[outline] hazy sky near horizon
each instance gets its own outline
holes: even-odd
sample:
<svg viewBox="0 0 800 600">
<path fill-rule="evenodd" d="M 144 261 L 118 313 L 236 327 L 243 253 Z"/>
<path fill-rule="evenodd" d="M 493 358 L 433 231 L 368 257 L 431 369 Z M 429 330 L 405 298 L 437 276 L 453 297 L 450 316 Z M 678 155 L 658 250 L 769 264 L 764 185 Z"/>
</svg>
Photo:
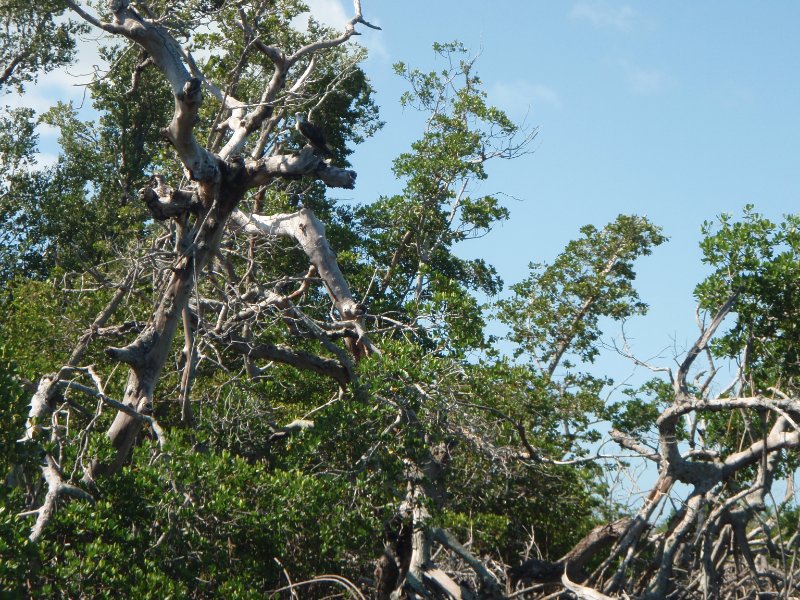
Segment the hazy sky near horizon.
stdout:
<svg viewBox="0 0 800 600">
<path fill-rule="evenodd" d="M 398 99 L 405 87 L 391 67 L 398 60 L 422 69 L 438 69 L 431 44 L 458 39 L 479 56 L 475 63 L 491 102 L 539 131 L 530 154 L 510 162 L 490 165 L 489 178 L 473 193 L 504 193 L 512 218 L 484 238 L 466 243 L 458 251 L 464 256 L 482 256 L 496 267 L 508 285 L 525 278 L 529 261 L 551 261 L 583 224 L 603 225 L 622 213 L 643 214 L 662 227 L 671 240 L 637 265 L 641 297 L 651 306 L 650 314 L 627 325 L 638 354 L 645 359 L 666 348 L 658 362 L 667 364 L 696 337 L 692 288 L 704 275 L 698 248 L 700 224 L 722 212 L 739 213 L 748 202 L 773 220 L 794 211 L 800 191 L 798 172 L 800 153 L 800 35 L 800 4 L 786 0 L 767 3 L 716 0 L 697 3 L 513 0 L 490 3 L 476 0 L 403 1 L 363 0 L 364 18 L 383 27 L 381 32 L 358 27 L 364 34 L 357 39 L 371 50 L 365 69 L 374 84 L 386 126 L 350 157 L 359 177 L 354 192 L 333 192 L 345 202 L 365 203 L 403 188 L 391 175 L 391 160 L 421 134 L 421 116 L 400 107 Z M 47 77 L 25 99 L 0 98 L 3 103 L 21 103 L 42 110 L 57 98 L 81 100 L 83 88 L 74 86 L 92 62 L 91 42 L 82 45 L 84 63 Z M 352 14 L 352 3 L 341 0 L 309 0 L 315 17 L 339 28 Z M 49 153 L 55 132 L 42 130 L 43 149 Z M 608 329 L 610 339 L 619 329 Z"/>
</svg>

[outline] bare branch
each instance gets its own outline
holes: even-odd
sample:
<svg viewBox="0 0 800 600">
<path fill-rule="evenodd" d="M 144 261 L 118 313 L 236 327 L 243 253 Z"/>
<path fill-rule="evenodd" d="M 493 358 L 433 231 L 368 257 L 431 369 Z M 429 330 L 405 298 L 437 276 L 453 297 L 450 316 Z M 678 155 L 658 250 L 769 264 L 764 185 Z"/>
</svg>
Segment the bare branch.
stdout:
<svg viewBox="0 0 800 600">
<path fill-rule="evenodd" d="M 231 334 L 224 336 L 214 336 L 229 348 L 252 359 L 262 359 L 274 361 L 289 365 L 299 369 L 313 372 L 334 379 L 341 387 L 345 387 L 350 381 L 350 375 L 347 369 L 338 361 L 324 358 L 302 351 L 297 351 L 285 346 L 263 343 L 248 342 Z"/>
<path fill-rule="evenodd" d="M 75 390 L 97 398 L 109 406 L 147 425 L 152 429 L 161 450 L 164 451 L 166 447 L 166 437 L 164 431 L 155 419 L 148 415 L 138 412 L 131 407 L 109 397 L 100 391 L 78 383 L 73 381 L 60 381 L 59 386 Z"/>
<path fill-rule="evenodd" d="M 34 543 L 40 539 L 46 526 L 54 515 L 58 498 L 63 494 L 68 495 L 94 503 L 94 498 L 87 492 L 63 481 L 59 470 L 52 457 L 48 455 L 42 469 L 43 474 L 48 490 L 43 504 L 40 508 L 17 515 L 24 516 L 31 514 L 37 514 L 37 519 L 29 536 L 30 541 Z"/>
<path fill-rule="evenodd" d="M 452 551 L 471 567 L 481 581 L 483 588 L 490 597 L 498 597 L 502 595 L 500 585 L 496 578 L 486 567 L 486 566 L 464 547 L 460 543 L 449 531 L 441 528 L 435 528 L 432 533 L 433 539 Z"/>
<path fill-rule="evenodd" d="M 324 226 L 309 208 L 304 208 L 295 213 L 274 215 L 269 217 L 257 215 L 248 216 L 240 211 L 235 211 L 230 220 L 244 232 L 251 235 L 281 236 L 296 239 L 321 277 L 335 307 L 343 321 L 350 321 L 358 333 L 358 339 L 352 351 L 357 359 L 365 354 L 377 352 L 367 336 L 363 318 L 365 310 L 355 299 L 344 276 L 339 269 L 335 256 L 326 239 Z"/>
<path fill-rule="evenodd" d="M 735 291 L 728 298 L 714 316 L 710 323 L 690 349 L 680 366 L 676 375 L 674 384 L 677 392 L 683 395 L 688 395 L 689 392 L 687 382 L 688 373 L 692 365 L 700 353 L 704 350 L 716 331 L 733 307 L 739 296 L 739 291 Z"/>
<path fill-rule="evenodd" d="M 154 219 L 161 221 L 185 215 L 191 212 L 198 212 L 200 207 L 200 200 L 195 192 L 180 190 L 174 190 L 166 185 L 161 175 L 154 175 L 150 187 L 142 188 L 139 193 L 140 199 L 144 202 Z"/>
<path fill-rule="evenodd" d="M 622 447 L 638 453 L 643 457 L 657 462 L 661 462 L 661 456 L 653 450 L 642 444 L 632 436 L 613 428 L 610 432 L 610 437 Z"/>
<path fill-rule="evenodd" d="M 246 162 L 247 181 L 245 185 L 249 188 L 261 186 L 276 178 L 299 178 L 308 174 L 321 181 L 330 187 L 351 189 L 355 186 L 356 175 L 354 171 L 328 165 L 325 161 L 316 155 L 311 147 L 307 146 L 297 155 L 279 155 L 266 157 L 258 160 L 250 160 Z"/>
<path fill-rule="evenodd" d="M 576 595 L 579 600 L 614 600 L 614 599 L 594 589 L 574 583 L 568 577 L 566 570 L 565 571 L 561 578 L 563 586 Z"/>
<path fill-rule="evenodd" d="M 345 30 L 339 37 L 327 40 L 323 40 L 311 43 L 301 48 L 287 58 L 286 61 L 288 65 L 292 65 L 304 56 L 311 53 L 341 45 L 348 41 L 353 35 L 359 35 L 355 28 L 355 24 L 362 24 L 368 27 L 379 31 L 381 28 L 368 22 L 363 18 L 360 0 L 354 0 L 354 10 L 355 14 L 353 18 L 345 24 Z"/>
</svg>

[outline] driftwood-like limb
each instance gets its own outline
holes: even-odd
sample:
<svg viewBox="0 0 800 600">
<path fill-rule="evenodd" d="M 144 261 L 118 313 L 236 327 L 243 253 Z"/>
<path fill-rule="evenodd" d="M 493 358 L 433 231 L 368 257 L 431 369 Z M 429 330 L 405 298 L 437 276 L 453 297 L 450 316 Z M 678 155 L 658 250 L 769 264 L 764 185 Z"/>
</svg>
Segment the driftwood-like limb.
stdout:
<svg viewBox="0 0 800 600">
<path fill-rule="evenodd" d="M 167 357 L 180 315 L 187 304 L 191 288 L 209 258 L 217 252 L 227 218 L 248 187 L 275 177 L 298 177 L 312 172 L 329 185 L 352 187 L 356 176 L 353 172 L 329 167 L 310 153 L 302 153 L 297 157 L 285 157 L 276 164 L 255 161 L 245 170 L 238 165 L 225 163 L 200 146 L 193 132 L 202 98 L 202 81 L 186 67 L 196 69 L 194 63 L 168 31 L 159 23 L 143 17 L 132 8 L 127 0 L 116 0 L 113 4 L 113 23 L 103 22 L 69 0 L 68 5 L 88 22 L 108 32 L 123 36 L 141 46 L 169 82 L 175 98 L 175 110 L 172 121 L 162 132 L 175 148 L 191 179 L 199 182 L 197 196 L 202 207 L 202 222 L 193 233 L 192 245 L 174 264 L 171 277 L 149 324 L 135 341 L 123 348 L 108 349 L 111 358 L 127 363 L 131 368 L 123 403 L 135 413 L 121 410 L 108 432 L 119 454 L 111 465 L 95 464 L 87 475 L 91 478 L 100 472 L 114 471 L 121 465 L 135 440 L 141 420 L 133 416 L 151 411 L 155 386 Z M 172 209 L 181 210 L 194 199 L 170 192 L 168 202 L 154 189 L 157 200 L 145 190 L 146 200 L 165 216 L 172 216 Z M 283 81 L 274 80 L 271 88 L 275 93 Z"/>
<path fill-rule="evenodd" d="M 294 350 L 286 346 L 272 344 L 260 342 L 249 342 L 231 334 L 216 338 L 229 348 L 253 360 L 269 360 L 292 366 L 299 369 L 313 372 L 334 379 L 340 387 L 344 387 L 351 381 L 349 371 L 338 361 L 317 356 L 306 352 Z"/>
<path fill-rule="evenodd" d="M 405 476 L 407 480 L 407 491 L 406 498 L 399 507 L 398 515 L 404 523 L 401 529 L 406 535 L 398 580 L 398 585 L 389 598 L 396 600 L 407 597 L 405 591 L 410 591 L 424 598 L 429 597 L 425 583 L 425 571 L 435 566 L 431 563 L 432 551 L 432 532 L 429 525 L 430 513 L 427 507 L 428 497 L 423 480 L 424 471 L 410 459 L 405 459 Z"/>
<path fill-rule="evenodd" d="M 170 141 L 175 148 L 188 173 L 191 180 L 212 184 L 217 183 L 219 178 L 219 171 L 216 158 L 209 152 L 200 146 L 193 133 L 194 125 L 197 121 L 199 109 L 202 102 L 201 84 L 199 80 L 194 77 L 185 82 L 181 91 L 175 94 L 175 113 L 171 122 L 166 128 L 162 130 L 162 135 Z"/>
<path fill-rule="evenodd" d="M 47 491 L 43 505 L 38 509 L 19 514 L 23 516 L 37 513 L 37 519 L 29 536 L 30 542 L 37 542 L 41 537 L 42 533 L 54 514 L 58 498 L 63 494 L 69 495 L 79 499 L 94 502 L 94 498 L 87 492 L 63 481 L 59 470 L 53 459 L 48 455 L 45 463 L 42 467 L 43 476 L 47 485 Z"/>
<path fill-rule="evenodd" d="M 123 348 L 108 349 L 108 354 L 113 358 L 127 363 L 131 367 L 123 403 L 130 410 L 120 411 L 109 431 L 109 436 L 118 452 L 116 459 L 109 465 L 94 463 L 88 477 L 94 479 L 97 475 L 115 471 L 122 465 L 134 443 L 142 421 L 135 415 L 143 415 L 151 411 L 155 388 L 168 355 L 175 332 L 183 310 L 187 305 L 196 274 L 205 264 L 210 254 L 209 248 L 218 248 L 222 232 L 220 208 L 218 204 L 205 221 L 210 225 L 195 238 L 201 240 L 194 254 L 180 257 L 173 268 L 173 272 L 150 323 L 134 342 Z"/>
<path fill-rule="evenodd" d="M 36 390 L 31 399 L 28 417 L 25 424 L 25 430 L 20 442 L 33 440 L 36 435 L 41 431 L 42 427 L 41 423 L 49 416 L 52 411 L 51 401 L 55 390 L 54 382 L 54 378 L 47 376 L 40 379 Z"/>
<path fill-rule="evenodd" d="M 276 430 L 270 435 L 270 441 L 280 439 L 298 431 L 304 431 L 314 427 L 314 422 L 306 419 L 298 419 L 288 424 L 287 425 Z"/>
<path fill-rule="evenodd" d="M 566 572 L 575 580 L 581 582 L 586 579 L 585 566 L 600 552 L 622 537 L 627 532 L 633 521 L 630 517 L 624 517 L 612 523 L 597 526 L 576 544 L 573 549 L 557 561 L 553 562 L 537 559 L 530 559 L 510 570 L 509 576 L 513 585 L 520 581 L 542 583 L 555 583 L 561 580 L 561 576 Z"/>
<path fill-rule="evenodd" d="M 269 216 L 253 215 L 248 216 L 240 211 L 235 211 L 230 220 L 243 232 L 252 235 L 280 236 L 292 238 L 297 241 L 321 277 L 338 313 L 343 321 L 350 322 L 358 333 L 359 337 L 352 350 L 357 358 L 377 351 L 367 337 L 363 317 L 365 308 L 356 301 L 339 267 L 335 256 L 326 239 L 324 226 L 309 208 L 304 208 L 295 213 Z"/>
<path fill-rule="evenodd" d="M 275 155 L 256 160 L 246 160 L 245 165 L 248 179 L 247 186 L 251 188 L 263 185 L 278 177 L 289 178 L 299 178 L 303 176 L 311 176 L 325 183 L 329 187 L 351 189 L 355 186 L 356 175 L 354 171 L 328 165 L 324 160 L 315 154 L 313 148 L 306 146 L 298 155 Z"/>
<path fill-rule="evenodd" d="M 565 588 L 572 592 L 580 600 L 616 600 L 611 597 L 604 594 L 592 588 L 580 585 L 571 581 L 565 571 L 561 577 L 561 582 Z"/>
<path fill-rule="evenodd" d="M 199 360 L 197 346 L 197 342 L 191 318 L 191 312 L 187 306 L 183 308 L 182 319 L 184 327 L 184 346 L 181 357 L 182 365 L 182 372 L 179 393 L 179 401 L 181 408 L 181 423 L 185 426 L 190 426 L 194 424 L 194 418 L 190 398 L 192 386 L 194 380 L 196 367 Z"/>
<path fill-rule="evenodd" d="M 54 400 L 60 395 L 60 389 L 72 383 L 63 381 L 63 377 L 74 370 L 94 339 L 99 336 L 103 325 L 109 320 L 129 291 L 137 276 L 138 271 L 134 268 L 128 274 L 125 280 L 117 286 L 117 290 L 109 302 L 97 316 L 75 346 L 65 366 L 55 375 L 42 377 L 32 397 L 24 434 L 20 441 L 31 441 L 41 429 L 48 416 L 52 413 Z M 50 454 L 46 454 L 42 468 L 43 475 L 48 489 L 44 503 L 40 508 L 27 514 L 38 514 L 29 538 L 33 542 L 38 541 L 55 510 L 58 498 L 62 493 L 93 502 L 92 497 L 86 492 L 62 480 L 58 467 Z"/>
<path fill-rule="evenodd" d="M 426 566 L 422 572 L 422 579 L 426 590 L 430 589 L 435 591 L 436 597 L 445 598 L 448 600 L 465 600 L 461 587 L 445 572 L 431 564 Z"/>
<path fill-rule="evenodd" d="M 202 99 L 200 80 L 192 76 L 184 63 L 184 54 L 180 45 L 161 23 L 147 19 L 130 7 L 128 0 L 115 0 L 112 4 L 114 23 L 104 22 L 88 13 L 72 0 L 67 0 L 67 5 L 89 23 L 110 33 L 122 36 L 142 47 L 169 82 L 175 99 L 175 111 L 171 122 L 162 132 L 175 148 L 183 164 L 193 180 L 211 182 L 218 180 L 219 171 L 215 157 L 199 145 L 193 133 L 194 126 Z"/>
<path fill-rule="evenodd" d="M 682 456 L 677 441 L 677 428 L 682 417 L 691 412 L 719 412 L 739 409 L 772 411 L 781 415 L 797 414 L 800 409 L 800 402 L 794 399 L 774 398 L 766 398 L 762 396 L 749 397 L 723 398 L 710 400 L 702 399 L 685 399 L 672 405 L 661 414 L 657 421 L 661 450 L 662 462 L 677 479 L 693 485 L 702 484 L 710 478 L 719 481 L 728 477 L 735 471 L 758 461 L 764 451 L 768 453 L 783 449 L 797 447 L 800 442 L 800 432 L 796 429 L 792 431 L 773 431 L 763 440 L 759 440 L 739 452 L 731 454 L 723 462 L 692 462 Z"/>
<path fill-rule="evenodd" d="M 153 178 L 153 187 L 145 187 L 140 190 L 140 199 L 144 202 L 154 219 L 161 221 L 185 215 L 191 212 L 197 213 L 199 209 L 199 199 L 196 193 L 183 190 L 173 190 L 165 185 L 162 177 L 156 174 Z"/>
<path fill-rule="evenodd" d="M 110 301 L 98 315 L 81 338 L 71 354 L 66 364 L 69 367 L 74 367 L 79 364 L 90 344 L 100 333 L 101 328 L 105 325 L 117 309 L 120 304 L 129 293 L 139 273 L 138 268 L 133 268 L 122 282 L 117 285 L 117 289 Z"/>
<path fill-rule="evenodd" d="M 359 34 L 355 28 L 356 24 L 361 24 L 374 29 L 380 29 L 363 19 L 360 0 L 354 0 L 354 17 L 346 23 L 342 34 L 332 39 L 317 41 L 302 47 L 289 56 L 278 47 L 270 46 L 263 42 L 248 23 L 244 11 L 240 9 L 237 24 L 251 40 L 254 48 L 265 55 L 273 64 L 273 72 L 257 106 L 247 114 L 240 105 L 232 111 L 232 117 L 227 124 L 233 133 L 219 155 L 225 158 L 241 153 L 245 143 L 251 134 L 258 130 L 273 113 L 272 105 L 278 94 L 285 86 L 290 69 L 306 56 L 310 56 L 313 65 L 313 53 L 343 45 L 352 37 Z M 292 93 L 298 93 L 308 79 L 313 67 L 309 66 L 291 88 Z M 253 158 L 258 158 L 263 150 L 263 144 L 259 143 L 253 153 Z M 220 99 L 221 92 L 212 89 L 212 93 Z"/>
<path fill-rule="evenodd" d="M 134 268 L 129 272 L 124 281 L 117 285 L 117 289 L 109 302 L 100 312 L 78 341 L 65 365 L 58 374 L 42 377 L 32 397 L 28 416 L 23 437 L 20 441 L 30 441 L 52 411 L 52 402 L 57 390 L 58 384 L 64 374 L 78 365 L 93 340 L 100 335 L 101 329 L 109 320 L 129 292 L 138 274 L 138 269 Z"/>
<path fill-rule="evenodd" d="M 105 404 L 149 426 L 155 436 L 160 449 L 164 451 L 166 447 L 166 436 L 164 430 L 154 418 L 145 414 L 138 413 L 131 407 L 109 397 L 101 391 L 89 387 L 72 381 L 62 381 L 59 386 L 69 389 L 76 390 L 101 400 Z"/>
<path fill-rule="evenodd" d="M 450 550 L 470 566 L 476 574 L 481 582 L 483 597 L 490 598 L 498 598 L 502 597 L 502 590 L 499 583 L 494 575 L 488 570 L 484 564 L 465 548 L 461 544 L 450 532 L 444 529 L 438 528 L 433 531 L 433 539 Z"/>
<path fill-rule="evenodd" d="M 616 429 L 612 429 L 609 434 L 612 439 L 623 448 L 636 452 L 641 456 L 656 462 L 661 462 L 661 456 L 656 452 L 644 445 L 638 440 L 632 436 Z"/>
<path fill-rule="evenodd" d="M 355 25 L 359 23 L 376 30 L 382 29 L 368 22 L 363 18 L 361 4 L 361 0 L 354 0 L 354 9 L 355 15 L 345 26 L 345 30 L 339 37 L 327 40 L 321 40 L 307 45 L 301 48 L 287 58 L 287 62 L 292 64 L 296 62 L 304 56 L 320 50 L 330 48 L 341 45 L 350 39 L 353 35 L 359 35 L 355 29 Z"/>
<path fill-rule="evenodd" d="M 676 375 L 674 382 L 675 390 L 679 397 L 687 396 L 690 390 L 687 381 L 690 368 L 699 355 L 706 349 L 709 342 L 726 317 L 732 310 L 736 301 L 739 297 L 739 291 L 735 291 L 728 298 L 715 314 L 710 323 L 702 332 L 700 336 L 690 349 L 681 364 Z"/>
<path fill-rule="evenodd" d="M 662 412 L 656 423 L 659 435 L 659 450 L 657 454 L 634 439 L 618 432 L 612 434 L 617 443 L 647 458 L 660 461 L 661 478 L 620 542 L 597 571 L 601 574 L 621 556 L 614 575 L 605 585 L 603 592 L 613 593 L 619 590 L 635 555 L 637 542 L 649 525 L 651 515 L 659 501 L 677 480 L 689 484 L 693 489 L 671 528 L 657 537 L 661 546 L 657 568 L 642 577 L 636 586 L 648 598 L 663 598 L 676 574 L 673 566 L 680 557 L 692 554 L 703 574 L 691 584 L 711 589 L 721 584 L 720 576 L 725 556 L 711 545 L 711 532 L 719 530 L 722 519 L 729 514 L 730 521 L 739 527 L 738 539 L 744 540 L 742 525 L 750 520 L 755 512 L 765 508 L 765 497 L 771 487 L 774 468 L 779 451 L 800 447 L 800 429 L 797 425 L 800 402 L 782 393 L 773 398 L 758 396 L 708 399 L 692 397 L 677 387 L 675 403 Z M 771 429 L 738 451 L 725 456 L 707 451 L 682 452 L 677 442 L 679 425 L 686 415 L 737 410 L 776 414 L 777 418 Z M 725 498 L 711 492 L 716 486 L 730 480 L 743 469 L 756 466 L 757 472 L 756 481 L 740 491 L 728 490 Z M 739 553 L 752 573 L 754 561 L 747 547 L 740 543 Z M 695 345 L 695 357 L 709 340 L 702 335 Z M 724 309 L 718 312 L 712 327 L 718 327 Z M 684 551 L 688 545 L 697 548 L 697 552 Z M 688 366 L 684 362 L 683 377 Z M 759 586 L 757 576 L 753 585 Z"/>
<path fill-rule="evenodd" d="M 336 309 L 344 320 L 351 320 L 363 314 L 363 309 L 355 300 L 339 267 L 335 256 L 326 239 L 324 226 L 309 208 L 304 208 L 295 213 L 268 216 L 252 215 L 248 216 L 240 211 L 235 211 L 230 220 L 245 233 L 253 235 L 263 235 L 275 237 L 288 237 L 297 241 L 323 280 Z"/>
<path fill-rule="evenodd" d="M 201 185 L 201 202 L 206 208 L 201 221 L 194 229 L 192 243 L 176 260 L 148 325 L 133 342 L 122 348 L 111 348 L 106 351 L 113 358 L 131 366 L 123 403 L 134 412 L 120 411 L 109 429 L 108 434 L 118 454 L 113 462 L 108 464 L 93 463 L 87 477 L 93 480 L 97 475 L 116 471 L 125 461 L 133 445 L 142 421 L 133 415 L 151 412 L 155 388 L 171 348 L 172 341 L 184 309 L 187 305 L 198 276 L 208 261 L 218 250 L 228 216 L 240 199 L 244 191 L 241 187 L 231 185 L 231 189 L 220 190 L 211 197 L 204 197 Z M 223 183 L 236 176 L 236 169 L 226 165 Z"/>
<path fill-rule="evenodd" d="M 673 571 L 675 557 L 680 545 L 688 534 L 690 529 L 695 523 L 699 512 L 704 504 L 704 497 L 710 486 L 702 486 L 694 489 L 686 502 L 682 516 L 671 533 L 665 540 L 659 568 L 656 575 L 652 578 L 645 596 L 648 600 L 655 600 L 665 598 L 668 584 Z"/>
<path fill-rule="evenodd" d="M 123 403 L 134 408 L 138 414 L 151 411 L 155 387 L 167 358 L 183 309 L 187 306 L 194 285 L 209 259 L 217 254 L 227 221 L 245 192 L 265 171 L 259 167 L 252 173 L 241 163 L 220 162 L 221 179 L 218 185 L 200 185 L 198 192 L 202 209 L 192 233 L 191 244 L 173 265 L 172 272 L 149 324 L 134 342 L 122 348 L 111 348 L 106 351 L 111 357 L 129 365 L 131 369 Z M 301 211 L 295 215 L 280 215 L 272 218 L 272 223 L 260 223 L 245 229 L 251 232 L 290 236 L 299 242 L 326 283 L 330 294 L 343 320 L 351 322 L 359 337 L 353 345 L 353 354 L 358 358 L 373 349 L 364 331 L 363 311 L 354 299 L 324 236 L 324 225 L 309 211 Z M 106 465 L 94 464 L 88 477 L 94 478 L 97 473 L 115 471 L 124 462 L 135 440 L 140 422 L 121 411 L 108 433 L 119 453 L 113 463 Z M 309 174 L 302 169 L 315 168 L 314 175 L 344 171 L 326 167 L 320 172 L 318 164 L 301 155 L 287 160 L 296 175 Z M 254 220 L 236 211 L 233 216 L 234 222 L 242 228 Z"/>
<path fill-rule="evenodd" d="M 140 417 L 151 410 L 155 387 L 166 360 L 180 315 L 187 304 L 192 284 L 208 259 L 218 248 L 228 215 L 245 191 L 238 179 L 236 165 L 227 165 L 199 145 L 194 135 L 194 128 L 202 98 L 202 86 L 200 80 L 190 75 L 185 64 L 183 50 L 167 29 L 157 22 L 144 18 L 130 7 L 128 0 L 115 0 L 112 5 L 114 23 L 103 22 L 89 14 L 71 0 L 66 0 L 69 7 L 90 23 L 108 32 L 122 36 L 142 47 L 170 84 L 175 100 L 175 108 L 172 120 L 162 133 L 172 144 L 191 179 L 199 182 L 198 195 L 204 210 L 202 223 L 195 232 L 191 251 L 178 258 L 173 268 L 173 272 L 148 326 L 133 343 L 123 348 L 108 350 L 109 356 L 128 364 L 131 368 L 122 405 L 108 433 L 117 451 L 117 457 L 108 465 L 93 462 L 85 478 L 92 479 L 101 473 L 113 472 L 121 466 L 133 445 L 142 422 Z M 227 184 L 225 190 L 220 189 L 221 184 Z"/>
<path fill-rule="evenodd" d="M 571 576 L 585 578 L 583 571 L 587 564 L 600 552 L 622 537 L 629 529 L 633 522 L 632 517 L 623 517 L 611 523 L 595 527 L 570 550 L 559 562 L 565 565 L 566 570 Z"/>
<path fill-rule="evenodd" d="M 621 586 L 628 566 L 633 559 L 636 546 L 641 537 L 651 526 L 651 518 L 663 498 L 668 494 L 674 483 L 674 478 L 662 473 L 645 500 L 643 505 L 632 520 L 619 541 L 606 559 L 596 571 L 603 573 L 620 556 L 624 557 L 614 575 L 604 588 L 604 592 L 611 593 L 615 591 Z"/>
</svg>

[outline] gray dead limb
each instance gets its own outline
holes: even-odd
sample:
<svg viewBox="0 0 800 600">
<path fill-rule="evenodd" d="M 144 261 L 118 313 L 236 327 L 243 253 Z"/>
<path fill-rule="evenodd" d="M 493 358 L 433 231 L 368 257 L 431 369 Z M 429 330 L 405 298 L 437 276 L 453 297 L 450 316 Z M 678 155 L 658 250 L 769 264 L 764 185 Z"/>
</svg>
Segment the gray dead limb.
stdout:
<svg viewBox="0 0 800 600">
<path fill-rule="evenodd" d="M 29 536 L 30 541 L 35 543 L 40 539 L 46 526 L 54 515 L 59 497 L 63 495 L 67 495 L 90 502 L 94 502 L 94 498 L 87 492 L 63 480 L 60 470 L 51 456 L 47 454 L 42 470 L 43 476 L 47 486 L 47 492 L 42 506 L 37 509 L 20 513 L 19 517 L 36 514 L 37 518 Z"/>
</svg>

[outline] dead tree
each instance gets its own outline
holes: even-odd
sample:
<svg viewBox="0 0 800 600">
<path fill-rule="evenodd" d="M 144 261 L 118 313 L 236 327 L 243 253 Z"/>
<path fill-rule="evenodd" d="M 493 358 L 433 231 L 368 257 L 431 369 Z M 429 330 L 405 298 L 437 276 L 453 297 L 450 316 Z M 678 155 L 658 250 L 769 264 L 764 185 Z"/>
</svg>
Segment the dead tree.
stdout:
<svg viewBox="0 0 800 600">
<path fill-rule="evenodd" d="M 171 145 L 185 173 L 184 184 L 168 182 L 157 173 L 140 195 L 154 219 L 172 223 L 172 260 L 159 288 L 159 299 L 145 323 L 134 323 L 127 331 L 135 333 L 135 339 L 121 346 L 106 348 L 107 357 L 128 367 L 128 380 L 121 401 L 107 397 L 100 376 L 80 363 L 90 344 L 113 333 L 103 329 L 142 274 L 137 264 L 120 283 L 102 282 L 118 290 L 84 335 L 65 366 L 57 373 L 42 378 L 33 397 L 23 440 L 32 440 L 49 420 L 55 420 L 65 389 L 79 390 L 118 412 L 107 433 L 115 450 L 112 460 L 88 460 L 82 478 L 90 490 L 94 479 L 115 473 L 126 462 L 144 426 L 163 438 L 163 432 L 152 416 L 156 389 L 181 323 L 185 339 L 180 390 L 184 422 L 191 422 L 190 392 L 197 360 L 197 336 L 205 336 L 254 361 L 268 359 L 319 373 L 343 388 L 354 380 L 352 361 L 374 351 L 365 329 L 362 306 L 356 301 L 327 241 L 323 224 L 308 207 L 292 214 L 264 215 L 242 213 L 240 203 L 248 193 L 278 179 L 310 178 L 333 188 L 354 188 L 356 172 L 330 165 L 308 145 L 296 154 L 265 153 L 265 137 L 279 122 L 273 106 L 287 101 L 287 90 L 298 99 L 314 71 L 315 55 L 346 43 L 356 32 L 357 24 L 374 27 L 363 19 L 359 0 L 354 1 L 355 13 L 339 36 L 316 41 L 289 53 L 262 42 L 242 11 L 239 27 L 253 34 L 253 47 L 270 61 L 274 69 L 257 103 L 244 103 L 206 78 L 190 54 L 161 20 L 126 0 L 111 1 L 109 22 L 75 3 L 67 0 L 69 8 L 93 27 L 138 45 L 167 81 L 175 99 L 174 115 L 161 134 Z M 329 295 L 339 322 L 328 332 L 293 305 L 294 294 L 254 289 L 245 297 L 201 298 L 196 289 L 216 260 L 224 262 L 220 245 L 230 231 L 250 236 L 291 238 L 305 253 L 311 268 L 295 294 L 303 293 L 311 281 L 321 281 Z M 271 308 L 283 310 L 336 357 L 326 358 L 272 344 L 255 343 L 246 336 L 249 319 Z M 49 491 L 31 533 L 33 541 L 42 534 L 60 493 L 89 498 L 89 493 L 63 481 L 56 462 L 48 454 L 43 470 Z M 226 117 L 217 128 L 225 144 L 214 153 L 199 142 L 194 131 L 205 95 L 220 103 L 220 113 Z M 200 318 L 200 312 L 217 312 L 213 325 Z M 345 337 L 350 356 L 331 340 Z M 59 428 L 49 428 L 55 441 Z M 86 379 L 86 386 L 74 379 Z"/>
<path fill-rule="evenodd" d="M 629 434 L 612 430 L 612 438 L 622 447 L 656 464 L 659 477 L 636 514 L 617 531 L 616 540 L 602 562 L 585 580 L 590 591 L 602 596 L 648 598 L 789 597 L 797 593 L 797 571 L 794 560 L 786 561 L 786 556 L 796 554 L 792 539 L 782 544 L 769 535 L 776 526 L 778 504 L 769 504 L 782 453 L 800 448 L 800 400 L 774 388 L 757 395 L 746 395 L 747 383 L 743 377 L 748 361 L 746 348 L 736 380 L 712 396 L 711 384 L 719 372 L 707 346 L 733 307 L 739 293 L 734 292 L 706 324 L 701 324 L 701 334 L 680 363 L 677 372 L 666 369 L 673 388 L 673 401 L 656 420 L 657 442 L 655 448 Z M 753 430 L 749 440 L 743 438 L 737 450 L 726 453 L 707 447 L 701 438 L 698 445 L 696 423 L 714 412 L 748 416 L 763 426 Z M 677 511 L 662 526 L 655 522 L 660 509 L 670 497 L 677 502 Z M 545 582 L 555 574 L 530 565 L 527 580 Z M 695 361 L 705 354 L 709 368 L 690 379 Z M 675 487 L 679 482 L 688 486 L 689 492 L 678 495 Z M 791 498 L 794 486 L 789 485 L 783 504 Z M 690 424 L 686 435 L 680 432 L 684 419 Z"/>
</svg>

